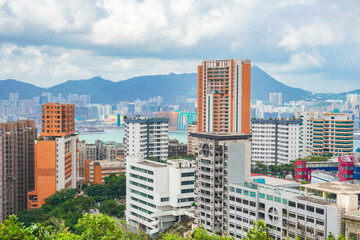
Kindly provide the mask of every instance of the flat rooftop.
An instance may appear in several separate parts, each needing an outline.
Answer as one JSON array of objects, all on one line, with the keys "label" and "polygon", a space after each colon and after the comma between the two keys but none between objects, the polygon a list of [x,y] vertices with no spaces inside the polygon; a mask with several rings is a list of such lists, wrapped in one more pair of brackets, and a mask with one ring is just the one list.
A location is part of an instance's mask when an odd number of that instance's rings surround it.
[{"label": "flat rooftop", "polygon": [[295,181],[288,180],[282,179],[266,176],[254,176],[250,178],[255,182],[257,182],[263,184],[274,186],[287,186],[291,185],[292,186],[296,186],[300,187],[301,185],[301,184]]},{"label": "flat rooftop", "polygon": [[307,189],[311,189],[323,192],[338,194],[359,195],[360,193],[360,184],[352,184],[344,182],[339,182],[336,181],[332,182],[325,182],[321,183],[305,184],[301,186]]},{"label": "flat rooftop", "polygon": [[325,205],[332,205],[332,203],[330,203],[320,198],[317,198],[309,196],[297,196],[294,198],[301,200],[307,201],[318,204]]},{"label": "flat rooftop", "polygon": [[232,133],[212,132],[200,133],[196,132],[194,133],[190,133],[190,136],[198,138],[212,139],[215,140],[245,140],[251,138],[251,135],[238,133]]},{"label": "flat rooftop", "polygon": [[166,164],[158,163],[154,161],[147,160],[143,162],[139,162],[139,164],[152,167],[166,167]]}]

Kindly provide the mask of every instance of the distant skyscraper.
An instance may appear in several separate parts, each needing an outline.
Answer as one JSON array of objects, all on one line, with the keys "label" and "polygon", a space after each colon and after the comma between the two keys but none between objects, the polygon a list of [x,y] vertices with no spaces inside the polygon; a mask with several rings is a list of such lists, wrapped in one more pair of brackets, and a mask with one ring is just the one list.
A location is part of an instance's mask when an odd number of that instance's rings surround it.
[{"label": "distant skyscraper", "polygon": [[197,113],[181,112],[180,112],[178,116],[178,129],[176,130],[183,131],[187,131],[188,127],[188,125],[194,123],[192,122],[196,122],[197,117]]},{"label": "distant skyscraper", "polygon": [[28,208],[40,208],[44,203],[46,198],[50,196],[59,190],[66,188],[76,188],[79,182],[79,165],[78,140],[78,136],[74,135],[75,131],[74,108],[74,104],[47,103],[42,106],[42,131],[40,134],[40,138],[35,145],[35,188],[28,192]]},{"label": "distant skyscraper", "polygon": [[27,121],[22,121],[0,124],[0,206],[0,221],[21,210],[27,208],[27,192],[34,187],[34,143],[37,136],[37,132],[34,121],[29,120]]},{"label": "distant skyscraper", "polygon": [[270,93],[269,96],[269,103],[271,104],[278,105],[282,105],[282,93],[278,92],[280,93]]},{"label": "distant skyscraper", "polygon": [[233,60],[212,60],[204,61],[198,68],[198,102],[197,106],[198,110],[198,132],[218,132],[241,133],[250,134],[250,105],[251,71],[251,60],[231,59]]}]

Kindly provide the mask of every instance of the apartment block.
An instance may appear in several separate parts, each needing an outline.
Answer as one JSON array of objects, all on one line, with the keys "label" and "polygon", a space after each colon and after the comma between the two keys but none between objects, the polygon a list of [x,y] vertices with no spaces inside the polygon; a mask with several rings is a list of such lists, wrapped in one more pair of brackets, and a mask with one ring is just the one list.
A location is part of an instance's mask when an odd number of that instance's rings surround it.
[{"label": "apartment block", "polygon": [[127,156],[142,154],[145,158],[155,158],[165,160],[168,158],[168,127],[169,119],[163,118],[151,118],[136,117],[125,119],[125,132],[124,143],[126,147]]},{"label": "apartment block", "polygon": [[126,211],[126,220],[130,225],[143,230],[153,237],[157,237],[158,235],[169,227],[183,215],[194,216],[191,210],[194,200],[195,178],[195,166],[193,161],[179,159],[167,160],[167,165],[153,161],[146,160],[141,156],[127,156],[126,175],[127,182]]},{"label": "apartment block", "polygon": [[306,112],[304,113],[297,113],[303,120],[302,138],[301,140],[303,156],[311,154],[314,155],[325,155],[329,154],[339,156],[353,153],[354,127],[354,121],[351,115],[343,113],[314,113]]},{"label": "apartment block", "polygon": [[84,141],[79,142],[79,151],[80,167],[79,171],[80,177],[84,177],[85,175],[84,168],[85,170],[85,162],[87,159],[94,160],[107,160],[111,161],[120,160],[125,158],[126,152],[125,146],[122,144],[117,143],[113,142],[103,142],[99,140],[96,140],[94,144],[87,143]]},{"label": "apartment block", "polygon": [[0,123],[0,222],[12,215],[27,207],[27,192],[34,187],[34,150],[35,140],[37,136],[37,129],[36,129],[34,120],[26,120],[22,121],[4,123]]},{"label": "apartment block", "polygon": [[289,164],[291,160],[294,160],[300,157],[301,152],[300,151],[301,130],[302,120],[280,120],[276,119],[274,120],[252,120],[252,163],[259,162],[269,165],[285,164]]},{"label": "apartment block", "polygon": [[228,196],[229,190],[228,188],[230,183],[246,181],[250,179],[251,153],[251,146],[250,135],[240,134],[204,133],[191,133],[191,136],[196,138],[198,144],[196,152],[196,189],[195,193],[196,199],[196,214],[195,221],[199,227],[201,225],[208,231],[212,233],[223,234],[227,233],[228,207]]},{"label": "apartment block", "polygon": [[186,155],[187,155],[187,145],[183,143],[181,143],[176,139],[169,139],[168,152],[168,157],[180,157]]},{"label": "apartment block", "polygon": [[[237,239],[242,239],[251,228],[254,221],[261,220],[265,222],[269,227],[269,234],[274,239],[296,239],[296,238],[312,240],[325,240],[330,232],[336,237],[342,234],[351,237],[359,237],[360,218],[358,216],[358,199],[360,191],[360,186],[341,182],[322,183],[302,185],[305,191],[300,191],[298,187],[292,182],[284,180],[266,177],[262,179],[256,179],[252,181],[234,184],[230,184],[229,205],[229,228],[228,235],[233,236]],[[321,193],[320,197],[313,192]]]},{"label": "apartment block", "polygon": [[115,174],[116,176],[120,176],[121,174],[125,174],[126,167],[125,162],[125,160],[106,160],[96,161],[88,159],[85,162],[85,183],[100,184],[104,184],[105,182],[105,177],[109,176],[111,174]]},{"label": "apartment block", "polygon": [[198,132],[218,132],[239,133],[250,134],[250,108],[251,60],[231,59],[233,60],[210,60],[204,61],[198,67],[198,106],[197,122]]},{"label": "apartment block", "polygon": [[78,188],[80,183],[79,172],[78,136],[74,132],[74,104],[48,103],[42,106],[42,131],[39,138],[35,144],[35,185],[33,189],[28,192],[28,208],[40,208],[44,203],[46,198],[50,196],[59,190],[66,188]]},{"label": "apartment block", "polygon": [[197,139],[191,136],[191,133],[196,133],[197,131],[197,122],[193,122],[193,123],[188,125],[188,131],[187,150],[187,154],[192,154],[194,155],[196,151],[197,143]]},{"label": "apartment block", "polygon": [[158,118],[165,118],[169,119],[168,123],[168,127],[169,131],[177,131],[178,129],[178,117],[180,113],[180,112],[175,111],[169,112],[160,111],[162,112],[158,112],[157,115]]}]

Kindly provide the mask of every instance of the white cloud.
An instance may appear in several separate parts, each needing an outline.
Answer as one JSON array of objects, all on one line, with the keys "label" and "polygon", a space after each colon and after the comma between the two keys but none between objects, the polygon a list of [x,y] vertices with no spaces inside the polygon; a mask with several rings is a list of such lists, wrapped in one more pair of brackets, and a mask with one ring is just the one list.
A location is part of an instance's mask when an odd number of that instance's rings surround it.
[{"label": "white cloud", "polygon": [[[114,80],[119,80],[138,75],[177,72],[195,72],[199,59],[216,58],[248,58],[263,63],[280,76],[306,77],[312,71],[323,76],[330,76],[335,72],[344,72],[342,81],[352,82],[353,86],[357,85],[353,76],[359,72],[358,67],[360,63],[360,34],[357,27],[360,23],[360,3],[356,1],[340,2],[336,0],[319,1],[311,0],[227,0],[220,1],[214,0],[98,0],[94,1],[78,0],[0,0],[0,77],[31,81],[40,85],[52,85],[68,79],[87,78],[98,75]],[[327,77],[317,78],[326,86]],[[309,82],[304,78],[302,83]]]},{"label": "white cloud", "polygon": [[302,26],[298,28],[294,28],[292,25],[287,26],[286,32],[277,46],[283,47],[289,50],[293,51],[298,49],[303,46],[312,46],[310,47],[319,46],[324,46],[340,42],[344,40],[344,34],[341,30],[337,29],[332,29],[330,24],[322,21],[317,21],[308,25]]},{"label": "white cloud", "polygon": [[70,79],[85,79],[100,75],[104,78],[116,81],[124,80],[139,75],[144,75],[167,74],[170,72],[178,73],[191,72],[195,72],[197,64],[201,62],[200,60],[193,61],[171,60],[165,60],[153,58],[132,58],[128,59],[115,57],[98,56],[91,51],[75,50],[68,50],[61,48],[55,48],[47,46],[37,47],[33,46],[21,47],[10,44],[0,45],[0,79],[12,78],[35,84],[44,87],[48,87]]}]

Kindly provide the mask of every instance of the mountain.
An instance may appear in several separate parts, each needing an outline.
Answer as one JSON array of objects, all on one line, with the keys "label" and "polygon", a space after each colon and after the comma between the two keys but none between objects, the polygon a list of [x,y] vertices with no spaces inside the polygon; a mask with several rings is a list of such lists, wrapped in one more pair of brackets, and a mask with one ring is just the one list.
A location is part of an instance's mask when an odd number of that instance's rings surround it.
[{"label": "mountain", "polygon": [[44,88],[38,87],[32,84],[26,83],[19,81],[11,79],[6,79],[8,80],[1,80],[0,83],[0,99],[9,99],[9,94],[12,92],[18,92],[21,99],[28,99],[37,96],[41,95],[42,91],[43,92],[47,90]]},{"label": "mountain", "polygon": [[288,102],[292,100],[303,100],[308,99],[312,97],[312,93],[303,89],[290,87],[278,81],[272,77],[264,71],[257,66],[253,66],[251,70],[251,98],[256,100],[269,101],[269,93],[276,92],[281,92],[282,96],[283,102]]},{"label": "mountain", "polygon": [[[34,85],[14,80],[4,80],[0,81],[0,99],[8,99],[11,92],[18,92],[21,99],[31,98],[34,96],[39,96],[43,92],[51,92],[54,96],[60,93],[66,98],[70,93],[87,94],[91,96],[91,102],[96,103],[109,103],[114,104],[120,101],[133,101],[137,99],[146,100],[154,96],[163,96],[166,102],[174,102],[176,95],[185,95],[189,97],[196,97],[197,91],[197,73],[192,73],[176,74],[172,73],[167,75],[156,75],[136,77],[121,81],[115,82],[98,77],[85,80],[71,80],[54,86],[49,88],[41,88]],[[288,102],[292,100],[306,100],[345,99],[347,93],[360,93],[360,90],[336,94],[332,93],[314,93],[298,88],[294,88],[286,85],[278,81],[257,66],[253,66],[251,76],[252,76],[251,91],[252,100],[257,100],[268,101],[270,92],[282,92],[283,102]]]}]

